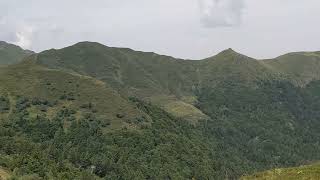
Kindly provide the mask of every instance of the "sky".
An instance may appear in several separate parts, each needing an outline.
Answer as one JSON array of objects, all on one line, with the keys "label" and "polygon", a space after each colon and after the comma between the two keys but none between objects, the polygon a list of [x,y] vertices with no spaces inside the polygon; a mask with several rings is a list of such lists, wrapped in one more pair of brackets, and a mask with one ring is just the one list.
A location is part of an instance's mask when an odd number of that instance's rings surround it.
[{"label": "sky", "polygon": [[48,49],[69,46],[80,41],[93,41],[114,47],[127,47],[132,49],[157,53],[187,59],[201,59],[214,55],[227,48],[231,48],[241,53],[258,59],[271,58],[290,52],[299,51],[320,51],[320,0],[314,0],[176,0],[49,0],[0,0],[0,40],[19,45],[24,48],[38,52]]}]

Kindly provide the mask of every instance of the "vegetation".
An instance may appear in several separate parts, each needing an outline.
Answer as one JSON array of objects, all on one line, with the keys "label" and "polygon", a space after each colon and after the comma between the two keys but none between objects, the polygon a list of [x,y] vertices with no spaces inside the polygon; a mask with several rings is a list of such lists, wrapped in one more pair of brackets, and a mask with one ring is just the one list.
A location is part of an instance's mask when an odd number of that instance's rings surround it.
[{"label": "vegetation", "polygon": [[[123,98],[106,84],[92,78],[59,71],[50,70],[42,67],[37,66],[29,62],[24,62],[17,65],[13,65],[0,72],[0,94],[12,103],[16,103],[18,100],[18,108],[28,107],[33,104],[34,106],[28,109],[32,116],[36,116],[38,114],[45,115],[50,119],[52,119],[56,113],[65,107],[75,110],[77,112],[76,116],[78,119],[85,116],[86,113],[92,112],[100,119],[106,122],[111,122],[109,129],[120,128],[124,125],[125,120],[138,118],[146,115],[142,112],[136,109],[127,99]],[[7,118],[9,111],[6,113],[0,113],[0,117]],[[83,104],[91,104],[90,108],[84,108]],[[120,121],[116,114],[124,114]],[[1,101],[1,108],[4,103],[8,101]],[[20,96],[23,98],[16,98]]]},{"label": "vegetation", "polygon": [[292,168],[280,168],[263,172],[254,174],[255,175],[241,177],[241,180],[287,180],[304,179],[315,180],[320,179],[320,165],[318,164],[313,164],[315,165],[310,165]]},{"label": "vegetation", "polygon": [[[110,132],[103,132],[100,121],[93,114],[89,114],[84,118],[76,121],[73,112],[68,109],[65,109],[57,114],[53,120],[40,116],[32,118],[26,109],[31,108],[25,105],[25,101],[18,100],[16,112],[8,119],[1,122],[0,146],[0,166],[10,170],[14,178],[24,177],[30,175],[40,178],[67,179],[97,179],[101,178],[110,179],[153,179],[157,178],[166,179],[208,179],[215,176],[213,156],[211,148],[205,144],[200,132],[186,122],[173,119],[172,117],[158,108],[144,103],[137,100],[134,102],[138,108],[149,114],[153,120],[152,124],[138,131],[125,128]],[[69,122],[68,126],[64,125]]]},{"label": "vegetation", "polygon": [[21,48],[17,46],[11,44],[5,43],[7,42],[0,41],[0,66],[2,65],[6,65],[13,64],[17,63],[23,60],[23,58],[24,58],[32,54],[33,54],[33,52],[28,50],[24,50]]},{"label": "vegetation", "polygon": [[[237,53],[230,49],[224,51],[215,56],[199,61],[183,60],[151,53],[138,52],[130,49],[107,47],[97,43],[83,42],[60,50],[50,50],[27,57],[23,62],[0,69],[0,176],[24,179],[236,179],[245,174],[249,174],[268,169],[296,166],[319,160],[320,138],[320,75],[317,70],[320,60],[320,53],[294,53],[271,60],[263,60],[259,61]],[[303,60],[309,61],[301,66]]]},{"label": "vegetation", "polygon": [[295,84],[300,86],[304,86],[314,80],[319,80],[320,76],[320,70],[319,72],[320,64],[320,52],[298,52],[294,53],[290,53],[270,60],[264,60],[264,63],[268,66],[269,66],[275,71],[279,73],[284,73],[287,77],[289,79]]},{"label": "vegetation", "polygon": [[244,173],[282,166],[293,166],[314,160],[320,159],[318,151],[319,147],[319,118],[320,102],[308,89],[295,87],[291,83],[271,81],[273,82],[261,82],[259,86],[253,89],[234,82],[227,82],[214,90],[206,89],[199,97],[198,108],[210,116],[214,120],[208,122],[206,131],[209,137],[215,137],[218,147],[216,161],[220,163],[218,172],[227,175],[228,177],[235,178]]},{"label": "vegetation", "polygon": [[10,103],[8,99],[8,98],[0,96],[0,113],[8,112],[10,108]]}]

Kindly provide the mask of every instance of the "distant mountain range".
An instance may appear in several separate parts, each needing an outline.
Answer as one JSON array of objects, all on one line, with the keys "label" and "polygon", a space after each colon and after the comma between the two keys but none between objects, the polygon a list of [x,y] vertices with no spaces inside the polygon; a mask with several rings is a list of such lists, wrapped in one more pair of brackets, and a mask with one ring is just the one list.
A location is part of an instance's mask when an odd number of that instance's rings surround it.
[{"label": "distant mountain range", "polygon": [[301,52],[291,53],[269,60],[257,60],[228,49],[214,56],[201,60],[184,60],[149,52],[141,52],[126,48],[115,48],[92,42],[81,42],[66,48],[35,53],[4,42],[0,42],[0,101],[0,133],[0,159],[0,167],[11,176],[19,178],[28,177],[62,179],[201,179],[235,179],[245,174],[280,167],[296,166],[320,159],[320,75],[320,52]]}]

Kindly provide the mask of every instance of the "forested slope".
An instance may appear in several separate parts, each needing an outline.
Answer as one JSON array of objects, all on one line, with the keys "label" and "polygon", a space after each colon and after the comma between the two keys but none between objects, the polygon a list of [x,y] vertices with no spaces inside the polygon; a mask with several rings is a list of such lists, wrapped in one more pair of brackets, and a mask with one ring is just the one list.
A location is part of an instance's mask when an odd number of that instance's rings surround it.
[{"label": "forested slope", "polygon": [[19,63],[0,69],[0,167],[7,173],[14,177],[30,176],[47,179],[170,179],[235,179],[245,174],[280,167],[298,166],[311,161],[319,160],[320,138],[320,75],[317,69],[319,63],[318,52],[310,53],[292,53],[270,60],[256,60],[229,49],[204,60],[185,60],[123,48],[108,47],[98,43],[82,42],[72,46],[57,50],[53,49],[29,56]]}]

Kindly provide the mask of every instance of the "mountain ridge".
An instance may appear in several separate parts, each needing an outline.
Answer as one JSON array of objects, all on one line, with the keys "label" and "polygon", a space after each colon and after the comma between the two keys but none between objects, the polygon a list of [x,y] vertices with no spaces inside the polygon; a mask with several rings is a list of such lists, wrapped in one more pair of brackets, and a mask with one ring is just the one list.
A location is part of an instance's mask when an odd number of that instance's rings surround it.
[{"label": "mountain ridge", "polygon": [[8,65],[17,63],[21,61],[28,56],[34,53],[34,52],[29,50],[25,50],[18,46],[13,44],[8,43],[4,41],[0,41],[0,65]]},{"label": "mountain ridge", "polygon": [[[250,86],[256,86],[258,81],[275,80],[287,79],[286,76],[291,77],[290,72],[278,68],[277,64],[273,63],[276,59],[270,63],[266,61],[257,60],[228,49],[212,57],[201,60],[184,60],[149,52],[136,51],[126,48],[119,48],[109,47],[99,43],[93,42],[79,42],[74,45],[64,48],[56,50],[50,50],[39,53],[34,62],[48,68],[58,69],[93,77],[109,84],[124,96],[135,96],[150,101],[161,106],[168,110],[174,104],[183,106],[180,109],[185,109],[185,116],[178,113],[173,115],[180,117],[188,116],[193,117],[188,113],[189,105],[195,110],[192,112],[199,115],[199,111],[192,103],[184,101],[187,99],[195,99],[197,93],[206,88],[213,88],[227,81],[237,81]],[[304,86],[313,79],[303,77],[290,79],[294,83]],[[315,74],[315,79],[320,78],[320,74]],[[174,95],[173,99],[170,97]]]}]

